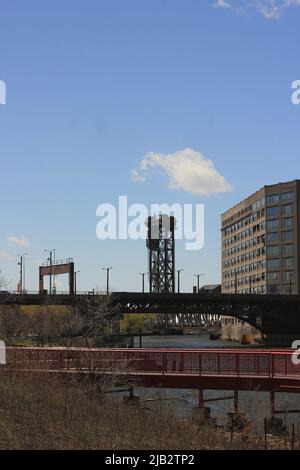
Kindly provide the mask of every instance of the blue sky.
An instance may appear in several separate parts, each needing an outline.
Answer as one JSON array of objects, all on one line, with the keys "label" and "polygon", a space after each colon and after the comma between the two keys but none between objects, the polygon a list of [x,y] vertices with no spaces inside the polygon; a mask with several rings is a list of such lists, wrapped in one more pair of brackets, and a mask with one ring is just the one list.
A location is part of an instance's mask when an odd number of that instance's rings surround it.
[{"label": "blue sky", "polygon": [[[42,0],[0,0],[0,77],[7,85],[7,103],[0,106],[0,198],[1,212],[0,235],[0,268],[14,289],[18,280],[17,255],[27,251],[26,288],[38,289],[38,264],[45,259],[44,249],[56,249],[58,258],[73,257],[78,271],[78,290],[105,287],[105,276],[101,266],[113,266],[112,287],[117,290],[140,290],[139,272],[147,270],[147,254],[144,241],[99,241],[96,236],[96,206],[105,202],[116,204],[120,195],[127,195],[129,203],[205,203],[205,246],[200,252],[186,252],[182,243],[177,246],[177,267],[185,270],[181,277],[183,290],[191,291],[194,272],[205,272],[204,283],[220,282],[220,213],[263,185],[300,177],[299,149],[300,107],[291,103],[291,83],[299,78],[300,9],[298,1],[265,1],[218,2],[207,0]],[[149,151],[163,156],[172,154],[189,148],[212,161],[216,172],[229,183],[233,190],[208,194],[188,190],[187,184],[171,190],[165,170],[160,164],[150,171],[145,181],[136,182],[131,179],[131,169],[136,169]],[[58,288],[66,288],[64,278]]]}]

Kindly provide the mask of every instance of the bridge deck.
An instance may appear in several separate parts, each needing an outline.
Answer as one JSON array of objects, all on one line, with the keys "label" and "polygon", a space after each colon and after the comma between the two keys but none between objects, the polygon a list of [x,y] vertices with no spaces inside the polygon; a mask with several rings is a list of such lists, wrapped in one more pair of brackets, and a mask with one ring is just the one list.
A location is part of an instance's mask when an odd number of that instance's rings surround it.
[{"label": "bridge deck", "polygon": [[3,367],[10,370],[61,373],[104,374],[113,374],[119,381],[129,379],[138,385],[153,387],[234,390],[251,390],[280,391],[300,393],[300,366],[293,363],[292,359],[294,351],[290,350],[234,349],[134,349],[56,348],[7,348],[7,365]]}]

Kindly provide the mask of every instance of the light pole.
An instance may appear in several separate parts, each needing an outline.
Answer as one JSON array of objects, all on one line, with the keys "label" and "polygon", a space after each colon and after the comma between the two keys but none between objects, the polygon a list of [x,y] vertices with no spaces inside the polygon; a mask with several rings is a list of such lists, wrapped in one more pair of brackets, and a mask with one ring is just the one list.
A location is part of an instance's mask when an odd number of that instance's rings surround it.
[{"label": "light pole", "polygon": [[22,255],[18,255],[20,259],[19,263],[18,261],[18,266],[20,266],[20,272],[19,270],[20,275],[19,286],[19,293],[22,294],[25,288],[25,256],[29,255],[27,254],[29,253],[25,253]]},{"label": "light pole", "polygon": [[43,251],[48,252],[49,252],[49,258],[46,259],[50,262],[50,267],[49,284],[49,292],[51,296],[52,290],[52,254],[55,253],[55,249],[50,250],[46,249]]},{"label": "light pole", "polygon": [[197,277],[197,293],[199,293],[200,289],[200,277],[205,275],[205,273],[200,273],[202,274],[194,274],[195,277]]},{"label": "light pole", "polygon": [[18,255],[20,259],[19,263],[18,261],[18,266],[20,266],[19,273],[19,293],[22,294],[25,288],[25,256],[29,254],[27,253],[22,254],[24,255]]},{"label": "light pole", "polygon": [[106,267],[108,268],[103,267],[102,270],[106,270],[107,274],[107,279],[106,292],[108,296],[109,294],[109,274],[110,270],[114,267]]},{"label": "light pole", "polygon": [[142,277],[142,293],[145,293],[145,275],[149,274],[146,272],[142,272],[144,273],[139,273]]},{"label": "light pole", "polygon": [[184,271],[184,269],[179,269],[177,270],[178,282],[178,293],[180,293],[180,273]]},{"label": "light pole", "polygon": [[26,273],[25,268],[25,256],[29,255],[27,254],[29,253],[24,253],[23,256],[23,285],[22,294],[25,290],[26,292],[26,284],[25,279],[26,281],[25,277]]},{"label": "light pole", "polygon": [[80,270],[76,271],[74,273],[74,292],[76,295],[77,291],[77,273],[80,273]]}]

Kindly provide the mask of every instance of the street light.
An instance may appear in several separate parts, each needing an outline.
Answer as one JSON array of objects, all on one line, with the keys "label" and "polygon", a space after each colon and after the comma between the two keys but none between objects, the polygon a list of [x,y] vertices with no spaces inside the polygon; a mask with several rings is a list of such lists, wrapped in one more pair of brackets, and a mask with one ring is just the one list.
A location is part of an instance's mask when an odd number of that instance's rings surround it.
[{"label": "street light", "polygon": [[74,273],[74,291],[76,295],[77,292],[77,273],[80,273],[80,270],[76,271]]},{"label": "street light", "polygon": [[145,293],[145,284],[144,279],[145,281],[145,275],[149,274],[146,272],[141,272],[143,273],[139,273],[142,277],[142,293]]},{"label": "street light", "polygon": [[22,254],[24,255],[18,255],[18,256],[20,259],[19,263],[18,261],[18,266],[20,266],[19,275],[20,275],[19,280],[19,293],[22,294],[25,289],[25,256],[29,254],[27,253]]},{"label": "street light", "polygon": [[178,280],[178,293],[180,293],[180,273],[184,271],[184,269],[179,269],[177,270]]},{"label": "street light", "polygon": [[200,277],[205,275],[205,273],[200,273],[202,274],[194,274],[195,277],[197,277],[197,293],[199,293],[200,289]]},{"label": "street light", "polygon": [[107,274],[107,281],[106,292],[108,296],[109,294],[109,274],[110,270],[114,267],[103,267],[102,270],[106,270]]},{"label": "street light", "polygon": [[[52,290],[52,254],[55,253],[55,249],[50,250],[46,249],[43,251],[48,252],[49,252],[49,258],[46,259],[50,262],[50,267],[49,284],[49,292],[51,296]],[[55,285],[55,280],[54,281],[54,287]],[[54,261],[55,259],[55,254],[54,256]],[[55,277],[53,278],[55,279]]]}]

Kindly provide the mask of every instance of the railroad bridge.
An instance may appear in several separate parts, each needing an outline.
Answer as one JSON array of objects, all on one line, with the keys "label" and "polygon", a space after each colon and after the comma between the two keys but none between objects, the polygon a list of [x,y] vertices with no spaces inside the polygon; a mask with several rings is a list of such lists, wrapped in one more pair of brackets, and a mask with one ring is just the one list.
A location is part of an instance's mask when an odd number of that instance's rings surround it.
[{"label": "railroad bridge", "polygon": [[[203,293],[193,294],[184,293],[180,294],[156,293],[117,292],[110,294],[108,300],[108,307],[113,307],[114,316],[118,311],[119,318],[126,313],[168,315],[172,320],[174,324],[186,321],[193,325],[197,320],[199,325],[203,319],[208,318],[215,319],[225,315],[239,319],[255,327],[272,341],[277,338],[285,339],[286,343],[290,345],[293,340],[300,340],[300,296],[288,295],[202,294]],[[75,295],[59,294],[54,295],[30,294],[16,294],[0,293],[0,304],[41,305],[45,303],[49,305],[53,304],[68,305],[80,304],[93,297],[106,299],[105,295],[96,295],[92,293],[83,293]]]}]

